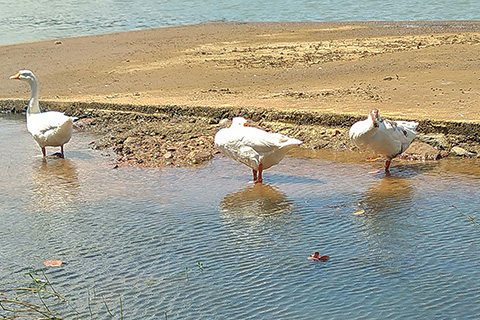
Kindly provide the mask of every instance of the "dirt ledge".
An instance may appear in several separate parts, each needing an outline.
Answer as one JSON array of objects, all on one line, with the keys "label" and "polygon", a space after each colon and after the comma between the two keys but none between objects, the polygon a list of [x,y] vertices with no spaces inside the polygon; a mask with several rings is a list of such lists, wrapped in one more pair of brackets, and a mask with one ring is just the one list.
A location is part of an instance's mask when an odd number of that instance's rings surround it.
[{"label": "dirt ledge", "polygon": [[[78,118],[76,129],[102,133],[103,137],[91,145],[96,149],[110,148],[116,152],[119,165],[153,167],[197,165],[212,158],[218,151],[214,145],[213,138],[215,134],[221,127],[219,123],[221,119],[230,119],[235,116],[243,116],[265,130],[277,132],[303,140],[303,148],[315,149],[328,148],[338,150],[352,150],[356,148],[348,139],[348,131],[351,125],[364,117],[345,114],[311,112],[294,110],[290,111],[248,107],[222,107],[165,105],[157,106],[122,104],[41,101],[41,105],[44,110],[58,110]],[[458,149],[467,151],[462,156],[477,156],[480,152],[480,124],[474,123],[450,121],[418,120],[420,134],[415,144],[408,150],[406,156],[427,159],[435,159],[454,154],[459,156]],[[0,112],[23,113],[29,101],[22,100],[0,100]]]}]

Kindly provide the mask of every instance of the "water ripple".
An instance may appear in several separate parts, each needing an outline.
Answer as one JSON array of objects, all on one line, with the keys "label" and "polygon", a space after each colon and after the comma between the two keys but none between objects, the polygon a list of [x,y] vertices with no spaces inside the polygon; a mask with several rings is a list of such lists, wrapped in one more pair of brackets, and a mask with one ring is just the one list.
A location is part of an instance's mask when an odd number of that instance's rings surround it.
[{"label": "water ripple", "polygon": [[[2,233],[0,244],[2,287],[14,283],[32,268],[41,268],[46,259],[60,259],[66,262],[63,268],[45,270],[55,289],[68,298],[69,304],[54,306],[65,318],[111,319],[104,304],[119,319],[121,297],[124,318],[140,319],[259,319],[309,319],[321,316],[328,319],[415,318],[474,318],[480,311],[476,298],[480,286],[471,280],[478,276],[479,252],[478,227],[451,205],[474,217],[478,208],[478,173],[473,165],[471,172],[458,161],[396,166],[391,175],[368,175],[369,165],[360,161],[313,157],[286,158],[281,164],[266,171],[264,184],[249,185],[250,174],[248,168],[221,157],[198,169],[151,170],[128,168],[111,169],[109,162],[88,150],[89,138],[77,135],[69,161],[49,161],[43,165],[34,144],[31,149],[11,148],[11,156],[23,160],[14,162],[4,159],[10,169],[0,171],[0,177],[12,182],[10,186],[0,185]],[[0,130],[14,131],[10,138],[23,139],[24,123],[0,122]],[[331,257],[328,262],[307,261],[306,257],[316,251]]]}]

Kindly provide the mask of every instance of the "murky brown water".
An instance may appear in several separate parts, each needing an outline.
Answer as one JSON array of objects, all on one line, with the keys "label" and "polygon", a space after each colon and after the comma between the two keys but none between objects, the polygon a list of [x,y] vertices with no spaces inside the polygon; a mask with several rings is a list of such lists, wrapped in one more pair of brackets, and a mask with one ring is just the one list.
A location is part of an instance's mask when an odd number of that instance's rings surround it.
[{"label": "murky brown water", "polygon": [[[88,145],[95,137],[78,131],[66,148],[67,159],[49,159],[44,162],[22,119],[0,118],[1,149],[0,188],[0,288],[8,286],[31,268],[43,268],[43,260],[58,259],[67,262],[64,267],[47,269],[47,276],[70,302],[53,307],[66,319],[111,319],[104,305],[119,319],[121,299],[124,319],[313,319],[319,316],[329,319],[475,318],[480,312],[477,299],[480,286],[475,280],[478,276],[480,228],[458,212],[452,205],[472,216],[478,215],[480,170],[478,160],[445,160],[425,163],[395,161],[390,175],[366,173],[383,164],[365,162],[364,154],[324,151],[299,152],[266,172],[264,185],[249,185],[250,169],[221,156],[200,167],[163,169],[113,168],[111,157],[90,149]],[[316,250],[332,258],[327,262],[312,262],[305,258]]]}]

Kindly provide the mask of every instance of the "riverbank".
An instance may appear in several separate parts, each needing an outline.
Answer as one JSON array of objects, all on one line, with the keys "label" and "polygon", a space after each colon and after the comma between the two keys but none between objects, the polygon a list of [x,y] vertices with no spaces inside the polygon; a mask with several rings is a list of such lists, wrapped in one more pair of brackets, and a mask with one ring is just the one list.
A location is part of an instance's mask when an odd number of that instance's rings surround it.
[{"label": "riverbank", "polygon": [[[340,151],[355,150],[356,148],[349,139],[348,132],[351,125],[364,117],[342,114],[268,109],[264,108],[230,107],[145,106],[139,105],[71,102],[53,102],[43,101],[43,107],[49,110],[60,110],[80,119],[75,124],[76,130],[88,130],[102,134],[103,138],[91,143],[93,148],[102,149],[111,148],[117,155],[118,165],[142,166],[151,167],[196,165],[211,159],[218,151],[214,145],[213,139],[216,132],[221,128],[220,121],[240,115],[251,120],[250,124],[273,132],[277,132],[300,139],[304,142],[301,148],[314,149],[328,148]],[[403,158],[417,160],[436,160],[449,155],[457,156],[476,157],[480,152],[480,124],[448,121],[420,120],[419,129],[420,134],[410,148],[403,154]],[[1,104],[3,112],[22,112],[28,101],[20,100],[4,100]]]},{"label": "riverbank", "polygon": [[480,107],[478,50],[480,43],[480,22],[425,22],[293,23],[215,23],[18,44],[0,47],[5,63],[0,66],[1,105],[3,110],[22,110],[29,95],[29,87],[7,79],[21,68],[31,68],[39,78],[41,104],[44,108],[64,111],[79,118],[78,125],[83,129],[104,132],[105,138],[95,144],[97,148],[112,147],[117,153],[120,164],[154,166],[197,164],[211,158],[216,151],[212,141],[221,119],[242,115],[264,128],[304,140],[304,148],[331,148],[342,150],[354,148],[348,140],[348,128],[354,121],[364,118],[370,109],[377,108],[383,117],[419,121],[420,140],[437,149],[439,155],[449,154],[453,147],[460,147],[471,153],[480,153]]}]

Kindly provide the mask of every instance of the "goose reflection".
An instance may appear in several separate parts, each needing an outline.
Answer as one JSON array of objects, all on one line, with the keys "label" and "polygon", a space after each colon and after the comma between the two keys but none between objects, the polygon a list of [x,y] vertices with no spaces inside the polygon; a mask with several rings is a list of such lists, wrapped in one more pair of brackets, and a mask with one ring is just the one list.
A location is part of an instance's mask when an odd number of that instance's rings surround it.
[{"label": "goose reflection", "polygon": [[414,212],[414,200],[415,192],[411,178],[392,176],[387,175],[382,178],[380,182],[370,187],[365,193],[359,204],[366,212],[356,220],[360,229],[360,233],[365,237],[369,250],[369,258],[364,262],[367,264],[377,263],[383,272],[398,272],[401,268],[401,264],[398,264],[398,259],[403,256],[405,252],[409,252],[410,240],[412,236],[415,236],[416,230],[411,218]]},{"label": "goose reflection", "polygon": [[78,198],[80,191],[77,168],[74,162],[69,159],[57,159],[54,161],[42,161],[40,165],[36,168],[33,169],[34,190],[33,188],[34,204],[37,210],[48,211],[60,208],[65,208],[75,200]]},{"label": "goose reflection", "polygon": [[291,212],[292,201],[288,199],[286,194],[275,187],[267,184],[254,184],[234,193],[227,194],[221,203],[221,207],[223,212],[231,214],[240,214],[245,217],[250,216],[273,215],[287,212]]},{"label": "goose reflection", "polygon": [[413,201],[414,190],[411,179],[407,177],[400,177],[388,175],[381,178],[379,184],[375,184],[368,188],[361,200],[362,207],[373,213],[387,212],[391,213],[404,211],[410,207]]}]

